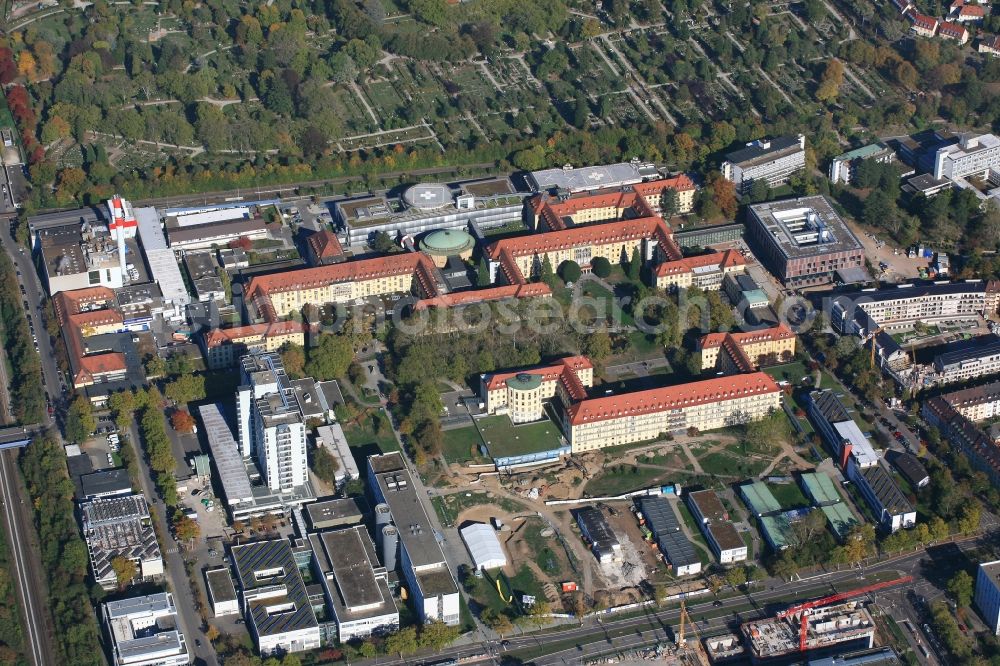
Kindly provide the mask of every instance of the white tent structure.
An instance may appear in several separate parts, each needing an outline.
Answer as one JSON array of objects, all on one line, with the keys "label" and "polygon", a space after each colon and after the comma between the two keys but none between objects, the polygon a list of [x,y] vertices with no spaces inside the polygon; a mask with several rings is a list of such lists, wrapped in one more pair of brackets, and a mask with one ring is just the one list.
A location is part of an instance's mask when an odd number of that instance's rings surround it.
[{"label": "white tent structure", "polygon": [[492,526],[480,523],[475,523],[461,529],[460,534],[468,549],[472,558],[476,570],[485,570],[503,567],[508,563],[501,544]]}]

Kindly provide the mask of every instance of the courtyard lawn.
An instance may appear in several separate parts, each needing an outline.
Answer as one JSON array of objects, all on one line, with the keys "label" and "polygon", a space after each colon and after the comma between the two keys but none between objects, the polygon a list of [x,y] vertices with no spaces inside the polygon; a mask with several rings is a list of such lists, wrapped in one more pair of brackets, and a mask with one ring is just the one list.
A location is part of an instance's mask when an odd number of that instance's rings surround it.
[{"label": "courtyard lawn", "polygon": [[592,497],[615,496],[654,485],[654,481],[668,473],[664,470],[648,467],[628,465],[615,465],[606,468],[602,473],[589,480],[585,488],[587,493]]},{"label": "courtyard lawn", "polygon": [[400,450],[387,416],[381,409],[368,409],[356,419],[350,420],[340,420],[347,442],[352,449],[359,449],[362,454],[361,461],[363,462],[366,456],[379,453],[387,453]]},{"label": "courtyard lawn", "polygon": [[785,380],[795,385],[801,384],[802,378],[808,376],[808,371],[805,365],[800,361],[796,361],[791,363],[763,368],[761,370],[777,381]]},{"label": "courtyard lawn", "polygon": [[549,420],[526,424],[514,425],[506,414],[479,418],[475,420],[490,455],[495,458],[520,455],[557,449],[562,446],[562,437],[557,426]]},{"label": "courtyard lawn", "polygon": [[452,463],[485,462],[479,451],[479,447],[482,441],[474,424],[461,428],[442,431],[443,441],[442,452],[446,460]]},{"label": "courtyard lawn", "polygon": [[524,506],[510,499],[501,497],[490,497],[486,492],[471,492],[434,496],[431,501],[440,520],[445,527],[453,527],[459,515],[466,509],[474,506],[492,504],[497,506],[504,511],[511,514],[518,514],[526,510]]},{"label": "courtyard lawn", "polygon": [[768,461],[749,456],[745,456],[738,452],[731,452],[727,450],[714,452],[699,458],[699,462],[705,473],[711,475],[741,477],[755,477],[767,467]]}]

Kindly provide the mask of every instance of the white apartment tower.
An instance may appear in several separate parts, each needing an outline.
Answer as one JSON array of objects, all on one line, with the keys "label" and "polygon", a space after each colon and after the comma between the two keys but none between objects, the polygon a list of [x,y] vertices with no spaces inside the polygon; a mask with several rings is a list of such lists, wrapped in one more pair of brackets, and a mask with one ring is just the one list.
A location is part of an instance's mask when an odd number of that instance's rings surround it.
[{"label": "white apartment tower", "polygon": [[285,491],[308,482],[306,428],[300,405],[283,367],[280,357],[276,352],[246,355],[241,360],[242,383],[237,391],[239,449],[244,457],[254,456],[269,489],[276,491]]}]

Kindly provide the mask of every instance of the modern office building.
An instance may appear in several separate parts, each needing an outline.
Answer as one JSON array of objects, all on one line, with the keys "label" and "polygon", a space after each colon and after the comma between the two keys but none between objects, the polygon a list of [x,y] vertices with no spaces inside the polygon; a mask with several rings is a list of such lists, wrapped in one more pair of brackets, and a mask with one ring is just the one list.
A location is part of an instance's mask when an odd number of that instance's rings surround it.
[{"label": "modern office building", "polygon": [[320,628],[300,570],[288,541],[278,539],[233,546],[231,552],[241,596],[244,619],[261,655],[268,656],[285,652],[299,652],[318,648],[321,644]]},{"label": "modern office building", "polygon": [[687,431],[692,428],[704,431],[762,419],[781,406],[781,391],[773,379],[763,372],[714,378],[680,385],[587,399],[576,402],[567,408],[564,426],[573,454],[654,439],[666,433]]},{"label": "modern office building", "polygon": [[972,176],[986,179],[991,171],[1000,170],[1000,138],[992,134],[981,134],[968,133],[960,135],[957,144],[941,147],[936,151],[933,174],[935,179],[947,179],[956,180]]},{"label": "modern office building", "polygon": [[974,603],[986,624],[994,635],[1000,635],[1000,560],[979,563],[975,585]]},{"label": "modern office building", "polygon": [[794,358],[796,346],[796,335],[784,324],[779,324],[774,327],[744,332],[722,333],[713,333],[703,336],[698,342],[698,349],[701,355],[702,370],[717,370],[727,374],[751,372],[762,366],[771,365],[789,361]]},{"label": "modern office building", "polygon": [[110,639],[110,647],[113,658],[113,666],[186,666],[190,661],[185,637],[177,625],[177,613],[171,593],[159,593],[150,595],[105,602],[102,606],[102,617]]},{"label": "modern office building", "polygon": [[337,464],[337,469],[335,473],[335,484],[338,489],[343,487],[347,483],[361,478],[359,469],[341,425],[337,421],[330,424],[316,427],[315,443],[317,448],[322,447],[333,457]]},{"label": "modern office building", "polygon": [[276,353],[246,355],[241,360],[241,383],[237,393],[237,403],[239,415],[239,444],[244,457],[255,456],[266,484],[272,490],[287,490],[307,484],[308,478],[306,427],[296,393],[284,369],[280,356]]},{"label": "modern office building", "polygon": [[798,198],[751,205],[748,209],[748,238],[756,248],[759,260],[786,286],[808,286],[832,282],[837,271],[854,268],[864,268],[864,253],[862,244],[837,213],[829,201],[823,195]]},{"label": "modern office building", "polygon": [[701,563],[694,546],[684,533],[675,511],[670,500],[662,496],[649,496],[638,499],[644,526],[650,531],[659,551],[675,576],[695,575],[701,572]]},{"label": "modern office building", "polygon": [[81,501],[102,498],[115,497],[132,494],[132,483],[128,470],[123,468],[102,470],[80,476]]},{"label": "modern office building", "polygon": [[80,508],[82,519],[83,534],[86,539],[94,580],[106,590],[118,588],[117,576],[112,563],[117,557],[123,557],[132,561],[136,567],[136,580],[149,581],[163,574],[163,561],[146,500],[142,494],[96,499],[82,504]]},{"label": "modern office building", "polygon": [[726,564],[744,561],[748,558],[748,549],[746,543],[730,521],[729,515],[717,494],[710,489],[687,493],[686,500],[689,508],[720,564]]},{"label": "modern office building", "polygon": [[508,414],[514,424],[537,421],[545,417],[544,405],[558,394],[565,406],[586,397],[586,387],[593,387],[593,364],[585,356],[574,356],[560,359],[551,365],[480,375],[480,394],[488,414]]},{"label": "modern office building", "polygon": [[575,511],[574,514],[582,535],[601,564],[619,561],[623,560],[623,552],[622,547],[614,532],[600,509],[595,507],[585,507]]},{"label": "modern office building", "polygon": [[833,158],[830,166],[829,177],[831,183],[836,184],[840,183],[849,184],[853,182],[857,165],[863,161],[872,161],[889,165],[895,161],[895,150],[880,142],[861,147],[850,151]]},{"label": "modern office building", "polygon": [[660,263],[654,270],[655,287],[672,290],[694,287],[704,290],[721,290],[725,276],[743,274],[747,263],[742,255],[732,250],[725,251],[705,254]]},{"label": "modern office building", "polygon": [[313,552],[313,562],[323,586],[324,594],[336,620],[339,640],[342,644],[352,640],[365,638],[373,634],[394,631],[399,625],[399,613],[389,587],[387,568],[380,563],[372,540],[364,524],[340,529],[309,534],[309,542]]},{"label": "modern office building", "polygon": [[205,573],[206,587],[210,603],[215,617],[240,614],[240,607],[238,598],[229,568],[208,569]]},{"label": "modern office building", "polygon": [[763,180],[772,188],[787,183],[792,175],[805,168],[805,135],[779,137],[772,139],[760,139],[747,144],[745,148],[727,154],[721,166],[722,176],[735,184],[738,194],[747,194],[755,180]]},{"label": "modern office building", "polygon": [[[423,504],[424,498],[419,497],[401,453],[396,452],[368,457],[369,486],[376,502],[387,504],[398,539],[398,566],[412,599],[420,622],[439,620],[449,625],[459,625],[459,591],[440,545],[435,536]],[[380,523],[376,520],[377,530]]]},{"label": "modern office building", "polygon": [[399,237],[416,236],[433,230],[446,229],[464,230],[472,226],[484,229],[501,227],[522,221],[525,193],[516,191],[507,178],[497,178],[449,185],[440,183],[421,183],[410,186],[397,198],[377,196],[341,201],[334,204],[335,223],[348,246],[365,244],[379,232],[386,233],[395,240]]},{"label": "modern office building", "polygon": [[937,383],[944,384],[966,381],[1000,372],[1000,337],[992,334],[949,344],[947,350],[935,356],[933,363],[936,374],[934,378]]}]

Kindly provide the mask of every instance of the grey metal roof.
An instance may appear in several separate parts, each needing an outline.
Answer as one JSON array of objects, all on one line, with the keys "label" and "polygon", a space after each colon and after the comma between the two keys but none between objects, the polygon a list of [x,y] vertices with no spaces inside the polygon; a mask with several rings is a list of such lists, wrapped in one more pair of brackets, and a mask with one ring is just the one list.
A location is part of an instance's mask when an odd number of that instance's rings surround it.
[{"label": "grey metal roof", "polygon": [[657,540],[659,549],[667,558],[673,566],[678,567],[690,565],[700,561],[694,547],[682,530],[676,514],[669,500],[663,497],[645,497],[640,500],[640,505],[647,526]]},{"label": "grey metal roof", "polygon": [[199,411],[214,462],[216,467],[226,500],[230,505],[251,501],[254,497],[244,461],[232,432],[223,415],[220,404],[214,403],[200,406]]},{"label": "grey metal roof", "polygon": [[586,507],[576,511],[575,516],[582,530],[592,542],[595,549],[601,551],[609,551],[620,544],[602,511],[594,507]]},{"label": "grey metal roof", "polygon": [[[249,603],[251,620],[259,636],[274,635],[318,626],[301,574],[293,556],[290,544],[284,540],[270,540],[232,547],[232,553],[243,594],[261,588],[272,588],[279,594]],[[268,612],[268,607],[278,606],[287,602],[294,606],[291,610],[274,613]],[[277,572],[274,576],[257,575],[269,571]]]},{"label": "grey metal roof", "polygon": [[918,485],[928,479],[928,473],[926,469],[915,456],[909,453],[890,449],[886,454],[886,458],[915,489]]},{"label": "grey metal roof", "polygon": [[914,511],[913,507],[899,488],[881,462],[879,464],[860,470],[865,482],[874,494],[883,508],[891,515],[898,515]]},{"label": "grey metal roof", "polygon": [[104,470],[84,475],[80,477],[83,499],[113,493],[126,493],[131,491],[131,480],[127,470],[120,468]]}]

